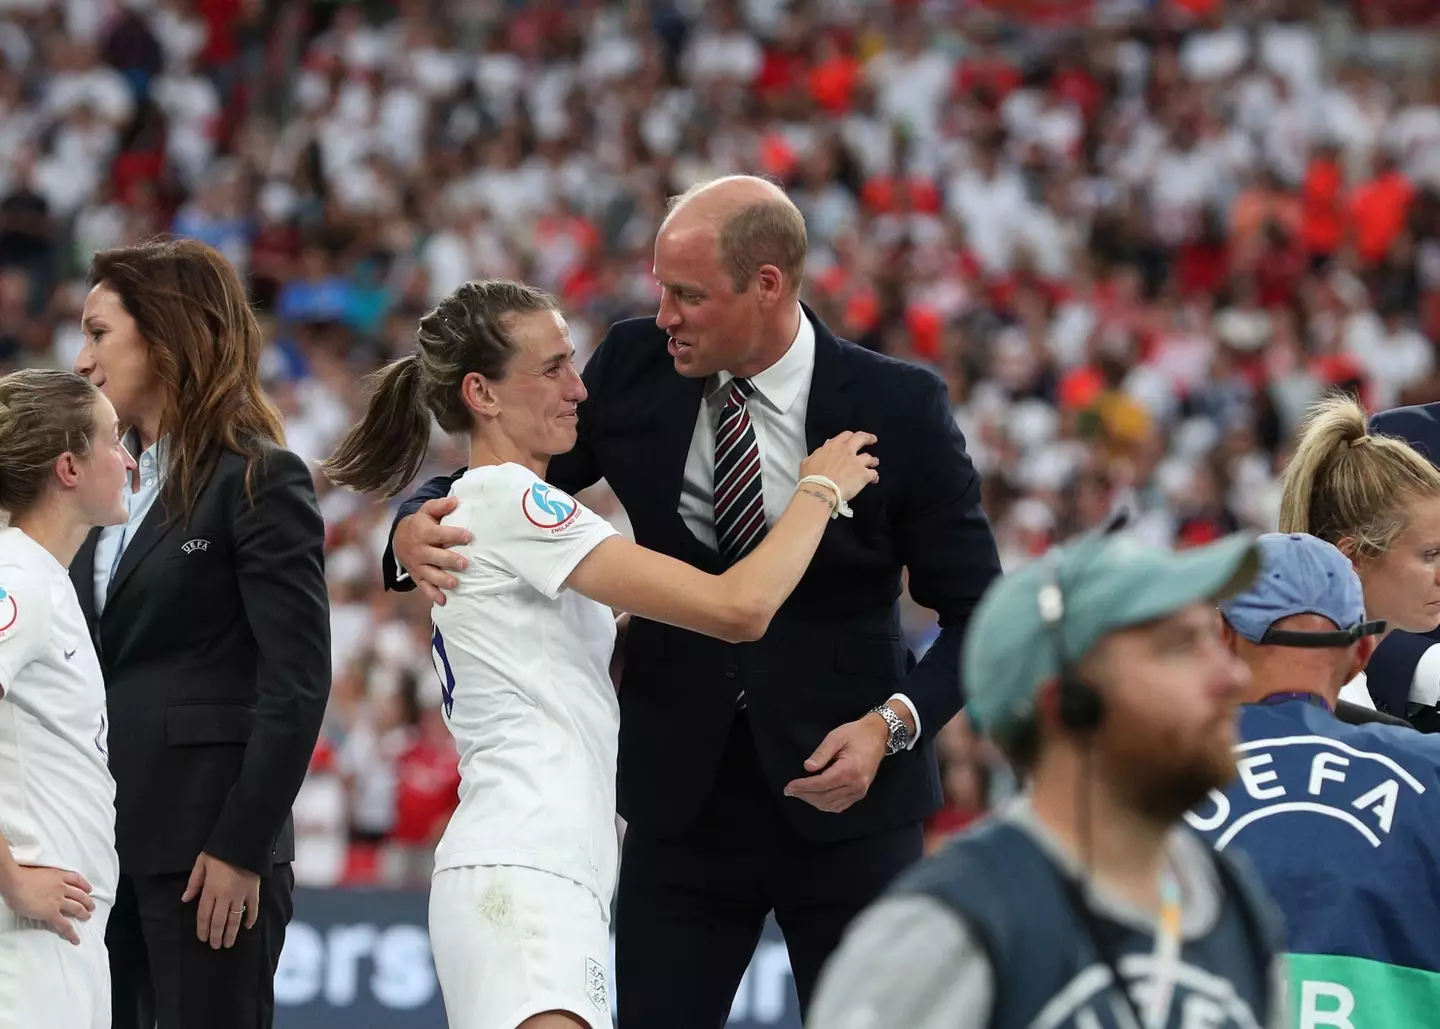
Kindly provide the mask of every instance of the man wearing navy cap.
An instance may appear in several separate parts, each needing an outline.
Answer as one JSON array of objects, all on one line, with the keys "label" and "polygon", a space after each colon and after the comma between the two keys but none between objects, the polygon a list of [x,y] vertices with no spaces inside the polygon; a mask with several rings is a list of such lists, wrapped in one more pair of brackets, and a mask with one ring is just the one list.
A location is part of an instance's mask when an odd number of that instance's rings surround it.
[{"label": "man wearing navy cap", "polygon": [[1347,557],[1326,541],[1303,533],[1260,536],[1261,573],[1246,590],[1220,602],[1228,645],[1250,670],[1247,698],[1239,716],[1238,777],[1192,810],[1185,819],[1220,851],[1243,851],[1278,905],[1285,920],[1291,1003],[1302,1026],[1418,1026],[1434,1024],[1435,999],[1440,994],[1440,896],[1434,881],[1440,862],[1440,819],[1434,814],[1440,794],[1440,742],[1403,726],[1347,724],[1333,713],[1342,686],[1364,669],[1386,625],[1366,620],[1362,585]]},{"label": "man wearing navy cap", "polygon": [[[1367,685],[1379,708],[1407,718],[1421,732],[1440,732],[1440,713],[1432,699],[1440,694],[1440,628],[1426,634],[1416,634],[1397,630],[1388,634],[1377,648],[1367,668]],[[1401,438],[1435,465],[1440,465],[1440,403],[1391,409],[1375,415],[1370,422],[1370,432]]]}]

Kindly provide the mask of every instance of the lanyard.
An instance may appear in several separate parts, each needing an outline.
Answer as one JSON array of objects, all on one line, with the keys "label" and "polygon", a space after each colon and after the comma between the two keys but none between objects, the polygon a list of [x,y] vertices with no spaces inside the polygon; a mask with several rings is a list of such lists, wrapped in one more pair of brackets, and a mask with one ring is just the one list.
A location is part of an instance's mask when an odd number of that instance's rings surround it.
[{"label": "lanyard", "polygon": [[1168,867],[1161,881],[1161,906],[1156,926],[1154,949],[1152,955],[1153,979],[1143,1012],[1135,1000],[1119,969],[1118,957],[1085,897],[1083,887],[1068,875],[1063,877],[1067,894],[1098,955],[1111,974],[1113,988],[1121,994],[1137,1029],[1162,1029],[1167,1024],[1178,977],[1182,936],[1181,927],[1183,908],[1179,881]]},{"label": "lanyard", "polygon": [[1145,1029],[1162,1029],[1167,1024],[1178,974],[1181,945],[1182,904],[1179,883],[1173,872],[1167,869],[1161,882],[1161,906],[1156,928],[1156,937],[1153,958],[1153,981],[1144,1016]]}]

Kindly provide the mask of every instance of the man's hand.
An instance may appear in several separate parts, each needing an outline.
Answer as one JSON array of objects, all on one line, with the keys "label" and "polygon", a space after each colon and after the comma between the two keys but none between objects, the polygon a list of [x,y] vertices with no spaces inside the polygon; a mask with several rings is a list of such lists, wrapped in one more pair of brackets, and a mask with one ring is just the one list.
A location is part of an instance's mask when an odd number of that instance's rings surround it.
[{"label": "man's hand", "polygon": [[203,942],[208,941],[212,949],[229,948],[234,944],[243,920],[245,928],[252,928],[258,917],[260,876],[202,852],[198,857],[181,900],[185,904],[199,895],[200,900],[197,909],[197,938]]},{"label": "man's hand", "polygon": [[889,740],[889,727],[881,716],[872,712],[858,720],[840,726],[829,733],[804,765],[812,775],[793,780],[786,786],[785,795],[797,798],[823,811],[835,813],[843,812],[865,796],[884,756]]},{"label": "man's hand", "polygon": [[407,572],[430,603],[443,606],[446,601],[443,590],[456,588],[457,582],[446,570],[463,571],[467,564],[465,558],[446,548],[470,543],[473,535],[465,529],[440,524],[440,519],[454,511],[459,501],[453,496],[429,500],[416,511],[398,522],[393,539],[393,555],[400,568]]},{"label": "man's hand", "polygon": [[47,923],[50,928],[73,945],[80,944],[80,938],[71,920],[88,921],[96,904],[91,896],[92,887],[79,873],[50,867],[11,865],[0,884],[0,900],[18,916]]}]

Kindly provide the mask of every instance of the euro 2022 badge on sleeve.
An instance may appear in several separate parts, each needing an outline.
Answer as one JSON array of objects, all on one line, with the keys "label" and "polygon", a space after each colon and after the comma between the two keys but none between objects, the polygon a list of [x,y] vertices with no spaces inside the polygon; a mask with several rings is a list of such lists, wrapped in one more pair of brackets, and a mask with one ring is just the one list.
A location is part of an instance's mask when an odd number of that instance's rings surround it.
[{"label": "euro 2022 badge on sleeve", "polygon": [[564,530],[574,521],[580,510],[578,503],[562,491],[542,482],[535,482],[522,493],[522,511],[529,522],[538,528],[554,534]]},{"label": "euro 2022 badge on sleeve", "polygon": [[14,597],[4,588],[0,586],[0,639],[3,639],[6,634],[14,628],[18,620],[18,605]]}]

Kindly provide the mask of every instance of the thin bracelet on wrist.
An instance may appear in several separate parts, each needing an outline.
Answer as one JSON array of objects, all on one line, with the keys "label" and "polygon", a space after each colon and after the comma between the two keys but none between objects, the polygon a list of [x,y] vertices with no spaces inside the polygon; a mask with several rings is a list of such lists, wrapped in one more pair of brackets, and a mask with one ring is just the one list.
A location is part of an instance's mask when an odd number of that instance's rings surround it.
[{"label": "thin bracelet on wrist", "polygon": [[833,516],[837,506],[836,500],[830,495],[817,489],[813,489],[805,486],[797,487],[797,492],[803,493],[816,498],[827,504]]}]

